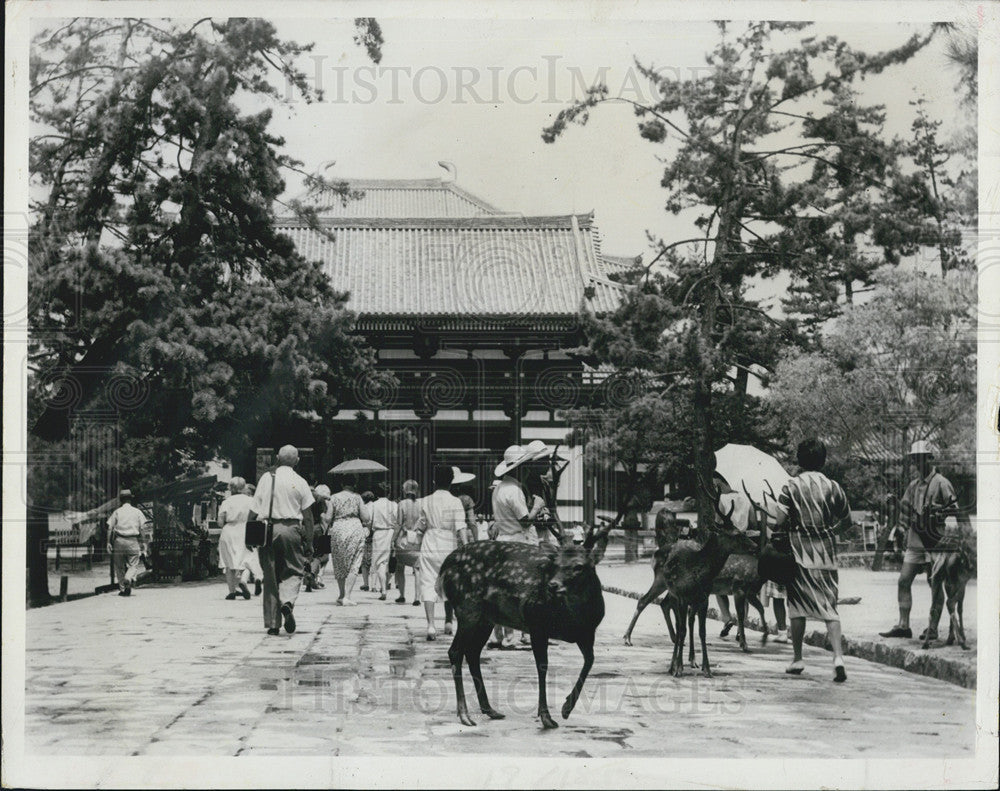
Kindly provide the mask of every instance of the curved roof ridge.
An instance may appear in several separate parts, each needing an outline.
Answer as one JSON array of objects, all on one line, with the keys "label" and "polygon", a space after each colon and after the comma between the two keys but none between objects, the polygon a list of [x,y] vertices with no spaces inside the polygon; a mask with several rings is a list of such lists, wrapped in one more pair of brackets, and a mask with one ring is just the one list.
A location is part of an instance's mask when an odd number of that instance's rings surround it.
[{"label": "curved roof ridge", "polygon": [[[534,216],[511,214],[480,215],[465,217],[338,217],[334,216],[320,217],[320,225],[325,228],[415,228],[419,229],[448,228],[492,228],[515,229],[519,228],[532,229],[540,228],[571,229],[574,217],[582,230],[590,230],[593,226],[593,214]],[[276,226],[289,228],[310,226],[308,222],[297,217],[279,217]]]}]

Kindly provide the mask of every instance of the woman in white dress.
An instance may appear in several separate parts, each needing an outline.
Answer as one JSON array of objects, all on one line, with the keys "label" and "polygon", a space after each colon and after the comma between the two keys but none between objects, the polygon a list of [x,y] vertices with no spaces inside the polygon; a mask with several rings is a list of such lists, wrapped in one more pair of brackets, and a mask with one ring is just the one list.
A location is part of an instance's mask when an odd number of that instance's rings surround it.
[{"label": "woman in white dress", "polygon": [[379,593],[379,600],[385,601],[388,584],[388,566],[393,536],[397,527],[398,509],[397,504],[388,498],[389,484],[380,481],[375,487],[379,497],[371,504],[372,518],[372,570],[370,576],[372,590]]},{"label": "woman in white dress", "polygon": [[420,550],[420,597],[424,604],[427,626],[427,641],[435,640],[434,612],[437,599],[436,584],[442,563],[451,552],[466,542],[466,513],[461,501],[449,491],[454,475],[452,467],[439,464],[434,471],[434,491],[420,501],[420,517],[417,524],[417,531],[423,535]]},{"label": "woman in white dress", "polygon": [[229,591],[226,600],[236,600],[238,591],[246,600],[251,598],[247,584],[251,573],[247,565],[248,550],[245,541],[246,520],[252,504],[252,498],[245,493],[246,481],[240,477],[233,477],[229,486],[231,494],[220,506],[218,512],[218,522],[222,528],[219,539],[219,566],[224,572]]}]

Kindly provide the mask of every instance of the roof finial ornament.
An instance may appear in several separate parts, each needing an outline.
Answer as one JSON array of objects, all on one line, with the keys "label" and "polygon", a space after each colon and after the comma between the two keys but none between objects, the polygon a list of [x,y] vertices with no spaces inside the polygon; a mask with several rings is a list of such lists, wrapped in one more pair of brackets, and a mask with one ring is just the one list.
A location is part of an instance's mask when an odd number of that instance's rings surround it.
[{"label": "roof finial ornament", "polygon": [[438,165],[444,169],[449,174],[450,178],[442,179],[442,183],[449,183],[457,181],[457,168],[451,161],[439,161]]}]

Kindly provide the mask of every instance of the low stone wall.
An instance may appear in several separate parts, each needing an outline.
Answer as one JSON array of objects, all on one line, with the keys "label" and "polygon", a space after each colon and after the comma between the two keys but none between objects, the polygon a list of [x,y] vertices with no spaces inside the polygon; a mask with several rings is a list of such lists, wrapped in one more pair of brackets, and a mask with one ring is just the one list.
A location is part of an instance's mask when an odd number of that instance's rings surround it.
[{"label": "low stone wall", "polygon": [[[843,650],[845,654],[897,668],[913,673],[934,678],[968,688],[976,688],[976,667],[946,658],[932,652],[892,645],[877,641],[842,637]],[[804,642],[811,646],[830,650],[825,629],[805,633]],[[638,600],[641,594],[602,584],[603,591]],[[761,623],[754,617],[748,616],[745,623],[748,628],[761,631]],[[712,619],[721,620],[717,611],[710,607],[707,614]],[[776,634],[775,626],[769,626],[769,633]],[[656,599],[654,603],[658,605],[662,599]]]}]

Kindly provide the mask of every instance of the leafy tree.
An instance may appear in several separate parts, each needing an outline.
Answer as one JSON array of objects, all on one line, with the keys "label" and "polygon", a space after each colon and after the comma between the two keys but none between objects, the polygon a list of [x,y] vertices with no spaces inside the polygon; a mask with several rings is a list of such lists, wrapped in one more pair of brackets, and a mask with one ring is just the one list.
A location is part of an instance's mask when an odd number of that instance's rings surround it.
[{"label": "leafy tree", "polygon": [[[876,230],[875,240],[884,245],[889,261],[898,261],[899,255],[914,255],[927,246],[935,251],[942,275],[955,268],[971,268],[972,262],[963,240],[962,230],[974,228],[976,223],[976,185],[969,180],[974,173],[975,153],[971,157],[971,163],[963,170],[961,159],[970,162],[964,141],[950,142],[941,140],[939,132],[942,122],[929,117],[924,99],[911,103],[916,106],[916,116],[912,124],[912,138],[900,145],[911,167],[896,175],[881,227]],[[953,160],[958,160],[958,170],[948,166]]]},{"label": "leafy tree", "polygon": [[842,466],[858,492],[857,502],[875,503],[877,498],[905,483],[899,466],[912,440],[929,439],[938,444],[951,467],[966,471],[974,470],[976,379],[976,288],[973,273],[960,270],[949,272],[943,279],[916,272],[888,267],[877,271],[877,286],[869,303],[849,306],[824,336],[821,351],[790,354],[780,363],[768,394],[770,408],[793,442],[808,436],[821,436],[831,447],[831,458]]},{"label": "leafy tree", "polygon": [[[648,105],[608,95],[606,85],[595,85],[581,102],[562,110],[543,134],[545,142],[552,142],[573,123],[585,124],[593,108],[607,101],[624,101],[634,107],[640,135],[656,144],[670,144],[661,183],[667,191],[666,209],[671,212],[693,211],[698,237],[669,243],[657,240],[658,259],[665,257],[675,267],[678,289],[660,301],[670,303],[672,319],[658,350],[647,337],[637,344],[644,354],[659,354],[681,363],[681,375],[690,381],[690,400],[694,426],[695,470],[709,479],[717,436],[713,418],[717,390],[725,389],[730,370],[739,364],[729,340],[742,323],[735,315],[763,318],[760,308],[743,300],[743,287],[749,277],[802,267],[799,257],[814,250],[829,229],[828,220],[807,217],[811,163],[822,163],[834,175],[846,173],[860,185],[870,180],[866,170],[883,148],[876,137],[858,126],[836,127],[845,115],[836,108],[825,119],[815,117],[815,107],[824,97],[844,104],[851,82],[903,62],[929,42],[935,31],[915,35],[897,48],[873,55],[857,51],[836,37],[798,37],[806,25],[755,21],[730,38],[727,24],[720,23],[721,39],[706,58],[709,69],[694,77],[681,80],[639,63],[639,67],[657,88],[658,102]],[[714,515],[709,497],[699,496],[699,518],[708,522]],[[668,255],[683,244],[693,247],[692,254],[678,258]],[[803,139],[801,144],[786,146],[776,139],[779,134]],[[794,225],[795,235],[782,232]]]},{"label": "leafy tree", "polygon": [[[117,447],[123,477],[132,484],[171,477],[217,453],[234,457],[297,409],[325,414],[360,373],[373,366],[372,353],[351,333],[353,317],[317,262],[304,260],[275,225],[275,204],[285,187],[282,172],[301,165],[282,151],[283,140],[268,131],[273,107],[292,100],[284,95],[289,85],[307,102],[317,97],[295,61],[311,47],[279,40],[271,23],[258,19],[200,20],[186,26],[157,19],[70,19],[37,34],[30,66],[32,217],[29,257],[30,328],[29,419],[33,457],[40,463],[54,453],[82,454],[79,429],[101,412],[117,415]],[[377,60],[383,38],[375,20],[358,20],[356,39]],[[78,488],[82,507],[110,494],[114,484],[104,475]],[[32,494],[55,507],[57,493],[40,486]]]}]

